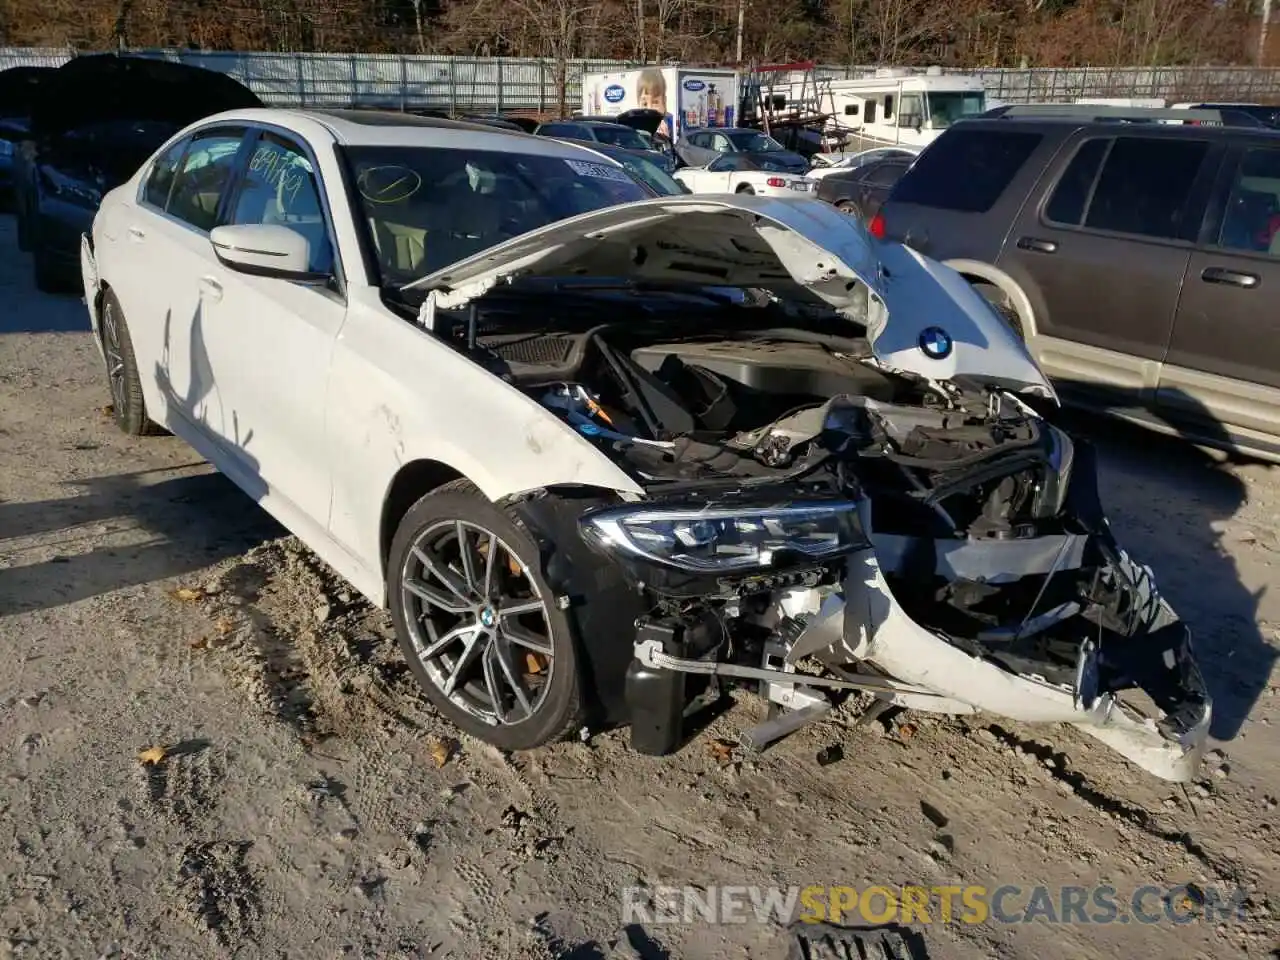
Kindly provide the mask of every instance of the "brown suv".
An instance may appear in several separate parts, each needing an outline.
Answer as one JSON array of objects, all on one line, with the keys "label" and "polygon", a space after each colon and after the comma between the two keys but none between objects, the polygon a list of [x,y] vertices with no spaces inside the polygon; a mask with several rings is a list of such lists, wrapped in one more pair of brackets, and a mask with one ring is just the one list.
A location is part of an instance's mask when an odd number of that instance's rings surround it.
[{"label": "brown suv", "polygon": [[895,187],[872,226],[875,234],[899,241],[951,266],[972,281],[1024,335],[1033,354],[1067,401],[1096,408],[1210,445],[1280,462],[1280,298],[1280,206],[1280,132],[1183,123],[1128,123],[1082,118],[1002,116],[958,122],[925,150]]}]

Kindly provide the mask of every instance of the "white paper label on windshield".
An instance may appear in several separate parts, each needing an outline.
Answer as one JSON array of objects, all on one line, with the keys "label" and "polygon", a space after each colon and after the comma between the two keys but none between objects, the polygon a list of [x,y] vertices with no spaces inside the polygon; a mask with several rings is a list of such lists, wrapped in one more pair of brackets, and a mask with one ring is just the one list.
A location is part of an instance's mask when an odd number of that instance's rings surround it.
[{"label": "white paper label on windshield", "polygon": [[565,160],[567,164],[577,175],[626,183],[632,182],[623,169],[604,164],[574,160]]}]

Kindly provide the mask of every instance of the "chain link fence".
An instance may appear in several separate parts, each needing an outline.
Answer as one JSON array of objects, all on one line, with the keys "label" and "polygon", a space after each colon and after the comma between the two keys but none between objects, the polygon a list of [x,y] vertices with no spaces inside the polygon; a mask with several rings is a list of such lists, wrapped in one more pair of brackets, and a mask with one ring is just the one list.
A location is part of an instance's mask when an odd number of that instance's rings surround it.
[{"label": "chain link fence", "polygon": [[[554,60],[363,54],[167,51],[138,50],[131,53],[174,60],[230,74],[248,86],[268,104],[279,106],[378,106],[398,109],[427,108],[473,112],[516,111],[544,114],[556,112],[559,102],[558,69]],[[1069,102],[1081,97],[1163,97],[1170,101],[1209,100],[1280,102],[1280,69],[1197,67],[1159,68],[1056,68],[945,70],[981,76],[990,99],[1006,102]],[[71,51],[46,48],[0,48],[0,69],[23,65],[55,66],[71,58]],[[580,103],[582,74],[623,69],[631,65],[624,61],[574,60],[567,63],[566,102],[572,110]],[[823,67],[818,68],[821,76],[836,79],[870,74],[874,67]]]}]

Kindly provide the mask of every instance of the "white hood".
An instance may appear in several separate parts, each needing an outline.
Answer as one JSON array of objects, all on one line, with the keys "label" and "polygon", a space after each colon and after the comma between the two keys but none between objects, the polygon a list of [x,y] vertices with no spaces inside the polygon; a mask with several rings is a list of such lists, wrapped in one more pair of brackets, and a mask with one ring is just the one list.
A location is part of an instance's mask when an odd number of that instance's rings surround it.
[{"label": "white hood", "polygon": [[[828,304],[864,330],[874,355],[888,369],[922,376],[935,383],[966,375],[1053,395],[1051,388],[1020,340],[959,274],[900,245],[875,241],[855,219],[813,199],[780,199],[728,194],[666,197],[606,208],[549,225],[491,248],[413,282],[404,289],[434,291],[423,310],[458,308],[500,283],[527,276],[620,277],[653,282],[684,282],[766,289],[783,298]],[[933,355],[925,352],[923,341],[935,347]]]}]

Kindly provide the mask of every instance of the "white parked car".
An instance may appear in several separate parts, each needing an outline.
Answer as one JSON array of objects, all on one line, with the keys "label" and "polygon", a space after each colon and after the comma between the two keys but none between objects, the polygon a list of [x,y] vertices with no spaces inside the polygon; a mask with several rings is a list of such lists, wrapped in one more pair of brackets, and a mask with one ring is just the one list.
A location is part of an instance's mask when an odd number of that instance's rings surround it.
[{"label": "white parked car", "polygon": [[[505,749],[533,748],[587,725],[630,722],[636,749],[657,755],[677,748],[685,706],[710,686],[747,685],[791,711],[747,735],[762,746],[858,690],[902,706],[946,712],[991,711],[1027,721],[1071,721],[1164,778],[1187,779],[1203,749],[1211,708],[1183,624],[1155,591],[1150,574],[1117,547],[1096,499],[1093,455],[1035,411],[1055,409],[1054,393],[1019,340],[960,275],[902,246],[882,243],[827,205],[730,194],[650,198],[622,169],[571,145],[463,123],[367,113],[256,110],[214,116],[182,132],[104,201],[81,251],[85,292],[120,427],[135,435],[161,424],[191,444],[377,605],[389,606],[403,653],[430,698],[461,728]],[[1155,703],[1146,719],[1127,693],[1141,686]]]},{"label": "white parked car", "polygon": [[812,180],[819,180],[834,173],[852,171],[870,162],[897,157],[915,157],[924,147],[913,145],[897,145],[899,146],[879,147],[848,154],[817,154],[814,158],[814,165],[805,176]]},{"label": "white parked car", "polygon": [[693,194],[712,193],[753,194],[764,196],[811,196],[817,185],[805,175],[785,172],[756,157],[730,153],[720,155],[705,166],[679,168],[672,176],[686,185]]}]

